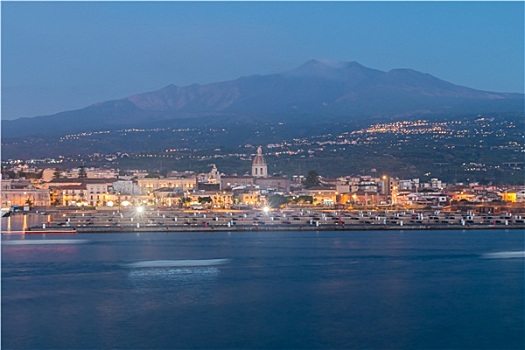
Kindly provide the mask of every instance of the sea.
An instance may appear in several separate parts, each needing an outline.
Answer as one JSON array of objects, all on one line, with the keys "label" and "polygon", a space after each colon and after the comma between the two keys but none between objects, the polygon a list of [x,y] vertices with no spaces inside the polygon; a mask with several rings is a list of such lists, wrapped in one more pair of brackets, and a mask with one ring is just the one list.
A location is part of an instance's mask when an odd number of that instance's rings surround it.
[{"label": "sea", "polygon": [[60,235],[2,235],[1,262],[1,349],[523,349],[525,345],[525,283],[524,234],[522,230],[395,231],[146,233],[123,233]]}]

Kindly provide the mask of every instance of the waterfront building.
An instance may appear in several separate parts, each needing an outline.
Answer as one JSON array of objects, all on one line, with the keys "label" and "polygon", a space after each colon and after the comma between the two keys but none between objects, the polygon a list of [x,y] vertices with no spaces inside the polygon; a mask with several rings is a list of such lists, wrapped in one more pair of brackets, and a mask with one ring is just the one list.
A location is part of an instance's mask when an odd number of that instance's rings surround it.
[{"label": "waterfront building", "polygon": [[90,179],[85,182],[86,189],[87,193],[87,201],[90,206],[106,206],[109,201],[114,198],[109,194],[113,192],[112,185],[113,181],[98,180]]},{"label": "waterfront building", "polygon": [[32,188],[30,189],[14,189],[2,190],[2,207],[22,206],[49,206],[51,202],[49,192],[46,190]]},{"label": "waterfront building", "polygon": [[233,197],[233,193],[230,191],[226,191],[195,191],[186,193],[186,198],[190,199],[186,203],[192,208],[197,209],[230,209],[234,202]]},{"label": "waterfront building", "polygon": [[189,190],[193,190],[197,188],[197,176],[193,173],[184,173],[184,175],[168,177],[166,178],[143,178],[137,180],[137,184],[140,189],[142,194],[147,195],[153,195],[153,191],[157,190],[161,188],[170,188],[174,189],[177,188],[185,191]]},{"label": "waterfront building", "polygon": [[178,190],[171,188],[161,188],[153,191],[153,196],[155,205],[165,207],[174,207],[178,208],[182,207],[183,201],[185,195],[183,191]]},{"label": "waterfront building", "polygon": [[[2,202],[1,204],[2,208],[9,208],[15,206],[23,207],[26,206],[50,206],[50,198],[49,191],[44,189],[38,189],[33,187],[30,182],[13,180],[1,180],[1,198]],[[26,184],[25,186],[21,184]]]},{"label": "waterfront building", "polygon": [[364,207],[369,206],[374,207],[378,206],[383,205],[383,206],[388,204],[388,196],[377,193],[379,192],[363,191],[353,192],[351,195],[346,195],[341,198],[340,203],[347,204],[352,204],[352,206],[362,206]]},{"label": "waterfront building", "polygon": [[82,203],[82,205],[95,206],[106,206],[111,199],[111,195],[113,192],[113,183],[117,179],[97,179],[75,178],[70,179],[64,178],[54,179],[41,185],[46,189],[49,189],[51,201],[54,205],[78,205],[78,203]]},{"label": "waterfront building", "polygon": [[54,187],[50,190],[50,194],[52,199],[52,203],[56,205],[69,206],[75,205],[78,206],[84,206],[88,205],[87,201],[88,195],[87,189],[85,184],[81,185],[63,186],[58,186]]},{"label": "waterfront building", "polygon": [[244,186],[241,188],[236,189],[233,191],[234,195],[234,203],[239,206],[252,207],[260,207],[265,206],[267,202],[265,195],[268,194],[268,191],[257,186]]},{"label": "waterfront building", "polygon": [[305,189],[300,193],[307,196],[311,196],[313,199],[313,205],[320,205],[329,207],[334,206],[337,202],[337,197],[338,193],[336,190],[335,186],[319,186]]}]

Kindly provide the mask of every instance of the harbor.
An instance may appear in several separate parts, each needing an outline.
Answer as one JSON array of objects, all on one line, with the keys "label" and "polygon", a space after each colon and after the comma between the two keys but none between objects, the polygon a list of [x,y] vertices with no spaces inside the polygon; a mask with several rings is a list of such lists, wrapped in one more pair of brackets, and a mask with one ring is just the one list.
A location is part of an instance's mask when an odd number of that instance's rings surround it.
[{"label": "harbor", "polygon": [[346,231],[393,230],[502,229],[525,229],[525,220],[523,215],[510,213],[484,214],[430,211],[355,211],[313,210],[260,210],[226,211],[172,210],[141,210],[113,211],[84,211],[80,210],[24,213],[18,213],[2,219],[2,234],[55,234],[141,232],[203,232],[226,231],[327,231],[342,230]]}]

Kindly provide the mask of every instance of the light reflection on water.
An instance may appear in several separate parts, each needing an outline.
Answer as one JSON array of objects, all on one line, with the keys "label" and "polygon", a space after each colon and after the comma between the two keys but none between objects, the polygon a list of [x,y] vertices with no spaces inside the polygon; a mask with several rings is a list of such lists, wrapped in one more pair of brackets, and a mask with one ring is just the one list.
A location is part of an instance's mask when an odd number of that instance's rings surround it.
[{"label": "light reflection on water", "polygon": [[185,268],[161,268],[141,269],[133,270],[128,273],[128,277],[131,283],[137,287],[150,287],[152,282],[160,282],[164,283],[169,282],[175,283],[180,286],[181,284],[188,285],[199,283],[204,283],[213,282],[218,278],[220,270],[216,267],[189,267]]},{"label": "light reflection on water", "polygon": [[20,246],[22,245],[27,246],[31,245],[35,246],[50,245],[67,245],[84,244],[89,243],[89,240],[83,239],[45,239],[45,236],[44,239],[31,239],[7,240],[3,240],[1,244],[5,246]]},{"label": "light reflection on water", "polygon": [[33,213],[27,214],[18,213],[10,216],[1,218],[1,224],[0,228],[2,232],[15,231],[21,231],[33,226],[42,226],[42,224],[50,220],[52,218],[48,215],[34,214]]}]

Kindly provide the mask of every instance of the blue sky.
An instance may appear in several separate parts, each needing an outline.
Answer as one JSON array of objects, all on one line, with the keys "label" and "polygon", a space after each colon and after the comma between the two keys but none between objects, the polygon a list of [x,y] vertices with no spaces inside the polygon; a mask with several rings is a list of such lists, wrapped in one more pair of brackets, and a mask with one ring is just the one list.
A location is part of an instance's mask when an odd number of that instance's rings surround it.
[{"label": "blue sky", "polygon": [[457,84],[484,90],[506,92],[524,92],[524,2],[219,2],[2,2],[2,119],[44,115],[84,107],[93,103],[158,89],[169,84],[184,85],[228,80],[247,75],[276,73],[292,69],[313,57],[344,61],[357,61],[366,66],[386,71],[395,68],[411,68]]}]

